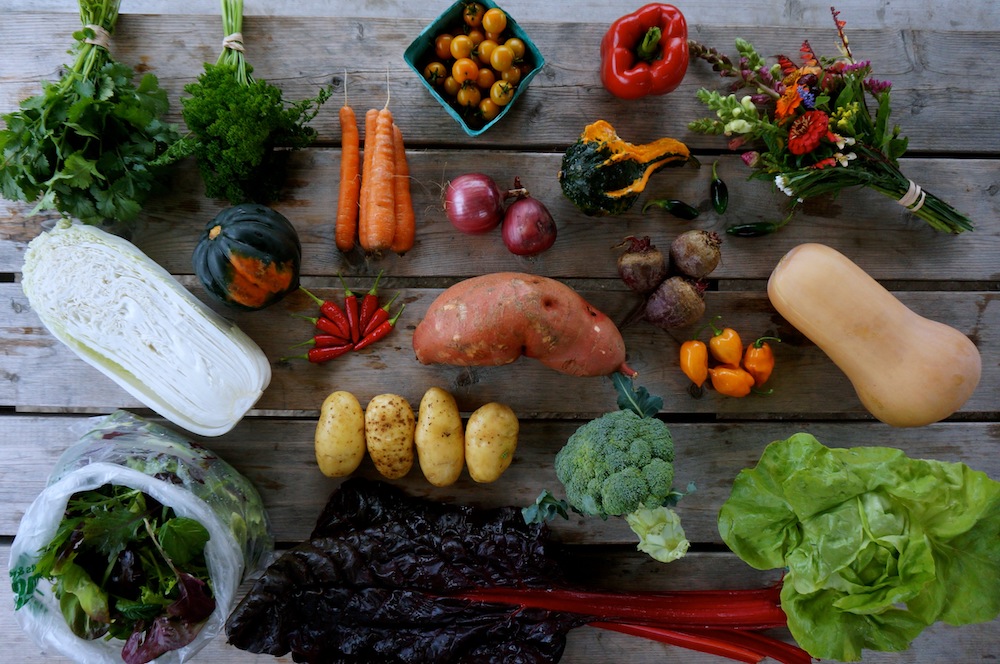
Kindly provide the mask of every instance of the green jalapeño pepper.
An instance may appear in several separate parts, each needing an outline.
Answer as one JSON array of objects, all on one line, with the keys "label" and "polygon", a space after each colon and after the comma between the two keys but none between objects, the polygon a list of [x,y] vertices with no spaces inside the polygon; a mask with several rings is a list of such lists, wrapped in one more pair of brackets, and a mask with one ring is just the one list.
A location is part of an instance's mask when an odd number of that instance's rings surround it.
[{"label": "green jalape\u00f1o pepper", "polygon": [[650,95],[666,94],[677,88],[684,77],[689,63],[689,51],[686,19],[677,8],[669,4],[651,3],[615,21],[602,39],[600,74],[603,86],[615,96],[624,99],[635,99]]}]

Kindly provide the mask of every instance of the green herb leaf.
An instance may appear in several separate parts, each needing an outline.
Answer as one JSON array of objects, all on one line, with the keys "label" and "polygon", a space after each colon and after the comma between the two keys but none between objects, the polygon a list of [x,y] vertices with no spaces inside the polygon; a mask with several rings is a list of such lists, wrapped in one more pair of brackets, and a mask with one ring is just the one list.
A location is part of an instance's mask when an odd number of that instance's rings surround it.
[{"label": "green herb leaf", "polygon": [[169,558],[177,565],[185,565],[198,555],[203,555],[205,546],[211,537],[208,530],[200,523],[192,519],[184,517],[176,517],[167,521],[160,526],[157,536],[161,545]]}]

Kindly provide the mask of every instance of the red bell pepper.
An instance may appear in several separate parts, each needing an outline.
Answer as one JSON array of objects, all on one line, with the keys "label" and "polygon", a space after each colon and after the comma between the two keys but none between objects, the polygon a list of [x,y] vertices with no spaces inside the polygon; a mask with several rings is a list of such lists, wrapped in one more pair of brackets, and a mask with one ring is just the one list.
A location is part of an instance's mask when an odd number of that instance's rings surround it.
[{"label": "red bell pepper", "polygon": [[666,94],[677,88],[683,79],[689,63],[689,51],[686,20],[680,10],[669,4],[651,3],[628,15],[622,17],[613,23],[602,40],[600,76],[604,87],[615,96],[624,99],[635,99],[650,95]]}]

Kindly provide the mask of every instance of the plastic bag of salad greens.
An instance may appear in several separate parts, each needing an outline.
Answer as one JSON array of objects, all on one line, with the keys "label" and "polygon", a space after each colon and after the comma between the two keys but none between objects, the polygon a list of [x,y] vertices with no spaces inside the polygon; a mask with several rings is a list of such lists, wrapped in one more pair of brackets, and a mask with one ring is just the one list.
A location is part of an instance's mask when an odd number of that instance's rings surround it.
[{"label": "plastic bag of salad greens", "polygon": [[223,628],[241,582],[263,570],[273,557],[273,539],[264,506],[254,486],[234,468],[207,449],[169,429],[120,410],[108,416],[90,420],[91,428],[60,457],[45,488],[24,514],[11,549],[9,570],[18,622],[43,650],[56,651],[79,662],[139,664],[150,661],[169,664],[187,661]]}]

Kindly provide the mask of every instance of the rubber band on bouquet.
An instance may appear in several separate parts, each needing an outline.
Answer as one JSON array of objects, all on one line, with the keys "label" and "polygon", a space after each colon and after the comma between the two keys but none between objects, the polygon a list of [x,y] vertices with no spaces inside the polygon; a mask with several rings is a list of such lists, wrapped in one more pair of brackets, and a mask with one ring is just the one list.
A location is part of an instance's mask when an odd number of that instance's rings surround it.
[{"label": "rubber band on bouquet", "polygon": [[926,198],[926,194],[921,187],[911,180],[909,180],[909,187],[907,191],[897,202],[912,212],[917,212],[923,205]]},{"label": "rubber band on bouquet", "polygon": [[83,40],[85,43],[93,45],[109,50],[111,36],[110,32],[103,28],[102,26],[94,24],[87,24],[83,27],[94,31],[94,37],[88,37]]}]

